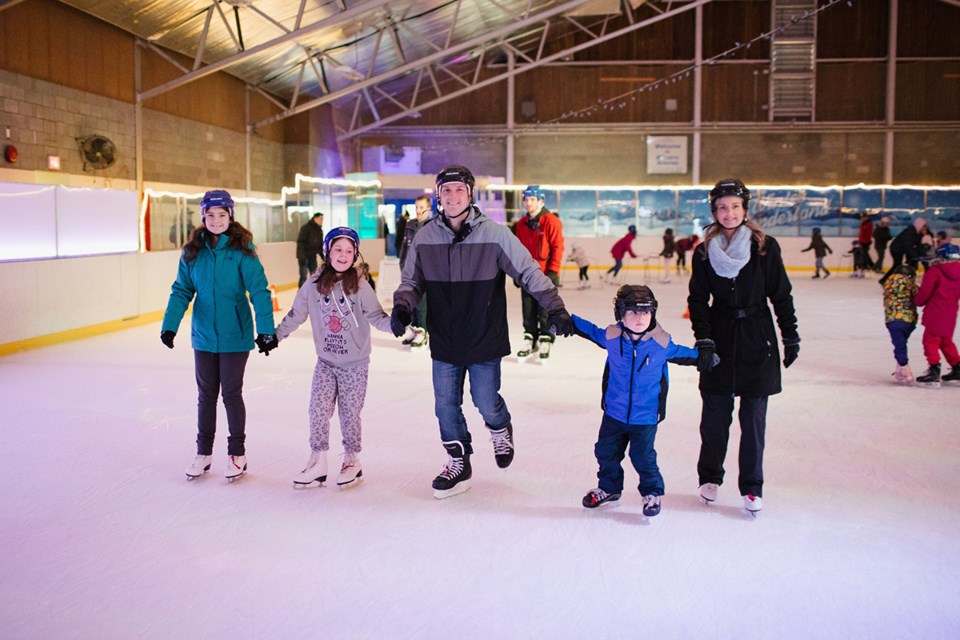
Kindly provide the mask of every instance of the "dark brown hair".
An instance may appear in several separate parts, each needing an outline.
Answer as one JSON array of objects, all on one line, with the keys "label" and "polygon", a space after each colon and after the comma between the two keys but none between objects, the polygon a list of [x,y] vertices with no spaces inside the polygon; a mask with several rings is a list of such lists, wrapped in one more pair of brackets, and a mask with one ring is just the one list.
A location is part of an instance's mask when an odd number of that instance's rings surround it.
[{"label": "dark brown hair", "polygon": [[345,294],[352,294],[357,292],[359,288],[359,275],[355,266],[348,269],[341,273],[337,272],[325,258],[324,264],[319,274],[316,278],[317,291],[322,295],[328,295],[332,292],[334,284],[339,280]]},{"label": "dark brown hair", "polygon": [[[249,246],[253,240],[252,233],[236,221],[231,221],[225,232],[228,238],[228,247],[236,248],[247,255],[255,256],[257,251]],[[183,249],[182,257],[188,264],[192,262],[212,234],[202,225],[194,230],[189,240]]]}]

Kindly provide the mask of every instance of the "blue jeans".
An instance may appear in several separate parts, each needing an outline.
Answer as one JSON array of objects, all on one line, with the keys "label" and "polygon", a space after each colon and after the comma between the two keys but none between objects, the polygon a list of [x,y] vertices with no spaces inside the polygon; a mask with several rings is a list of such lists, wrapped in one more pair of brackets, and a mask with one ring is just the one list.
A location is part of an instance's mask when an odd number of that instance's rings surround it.
[{"label": "blue jeans", "polygon": [[640,481],[638,487],[641,495],[664,495],[664,482],[658,466],[654,442],[657,431],[657,425],[628,425],[604,414],[595,448],[595,455],[599,464],[598,477],[598,487],[609,493],[623,493],[624,473],[621,464],[629,445],[629,455]]},{"label": "blue jeans", "polygon": [[501,360],[497,358],[489,361],[466,365],[457,365],[433,359],[433,383],[435,399],[435,413],[439,422],[441,438],[442,442],[461,441],[467,453],[472,453],[471,437],[462,409],[464,382],[469,373],[471,398],[484,420],[488,429],[495,430],[507,427],[510,423],[511,417],[504,401],[499,392],[501,381]]},{"label": "blue jeans", "polygon": [[900,320],[897,320],[886,323],[894,349],[894,355],[896,360],[899,365],[904,366],[908,365],[908,353],[907,344],[910,336],[916,327],[916,323],[910,323]]}]

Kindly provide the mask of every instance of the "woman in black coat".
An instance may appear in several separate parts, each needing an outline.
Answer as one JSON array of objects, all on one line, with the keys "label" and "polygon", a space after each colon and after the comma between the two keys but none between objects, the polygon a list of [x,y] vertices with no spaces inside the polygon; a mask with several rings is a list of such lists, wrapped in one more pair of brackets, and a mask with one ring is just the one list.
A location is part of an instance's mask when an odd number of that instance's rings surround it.
[{"label": "woman in black coat", "polygon": [[700,427],[701,445],[698,467],[701,496],[708,502],[715,501],[724,476],[724,464],[736,395],[740,397],[739,416],[741,431],[739,458],[739,488],[747,511],[760,511],[763,482],[762,467],[768,396],[781,392],[780,358],[776,332],[768,301],[773,305],[784,347],[783,365],[788,368],[797,358],[800,342],[790,283],[783,264],[779,244],[746,216],[751,193],[739,179],[727,179],[719,182],[710,193],[710,204],[715,222],[705,228],[705,239],[694,251],[688,301],[691,321],[701,358],[710,359],[714,350],[721,360],[711,371],[701,366],[700,389],[703,404]]}]

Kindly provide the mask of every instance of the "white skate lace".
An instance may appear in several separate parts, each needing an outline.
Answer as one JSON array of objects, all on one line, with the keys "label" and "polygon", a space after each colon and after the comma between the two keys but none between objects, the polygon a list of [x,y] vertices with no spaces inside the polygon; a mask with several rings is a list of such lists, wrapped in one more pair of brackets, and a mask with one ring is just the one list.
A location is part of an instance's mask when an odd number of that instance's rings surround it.
[{"label": "white skate lace", "polygon": [[607,498],[610,494],[598,488],[593,490],[590,492],[593,497],[593,503],[597,504],[601,502]]},{"label": "white skate lace", "polygon": [[463,470],[464,466],[462,458],[458,458],[448,457],[448,460],[439,475],[446,479],[451,479],[459,475]]},{"label": "white skate lace", "polygon": [[495,455],[506,455],[510,453],[513,448],[513,446],[507,429],[502,429],[500,430],[491,432],[491,439]]}]

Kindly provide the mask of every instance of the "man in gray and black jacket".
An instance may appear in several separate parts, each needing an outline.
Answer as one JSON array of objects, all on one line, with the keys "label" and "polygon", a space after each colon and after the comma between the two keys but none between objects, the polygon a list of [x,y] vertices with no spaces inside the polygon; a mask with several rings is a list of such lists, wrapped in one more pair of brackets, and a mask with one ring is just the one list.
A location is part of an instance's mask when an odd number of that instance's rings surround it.
[{"label": "man in gray and black jacket", "polygon": [[439,215],[424,224],[408,249],[400,285],[394,294],[392,329],[398,337],[404,333],[420,297],[427,294],[430,301],[426,321],[433,364],[433,386],[442,442],[448,454],[448,461],[433,483],[436,498],[446,498],[469,489],[471,438],[461,407],[465,377],[469,374],[472,398],[490,432],[497,464],[501,469],[511,465],[514,453],[513,429],[510,414],[499,392],[501,359],[510,353],[505,282],[508,276],[547,310],[550,323],[560,335],[572,335],[574,325],[555,286],[507,227],[492,221],[474,205],[475,177],[465,166],[448,166],[436,176]]}]

